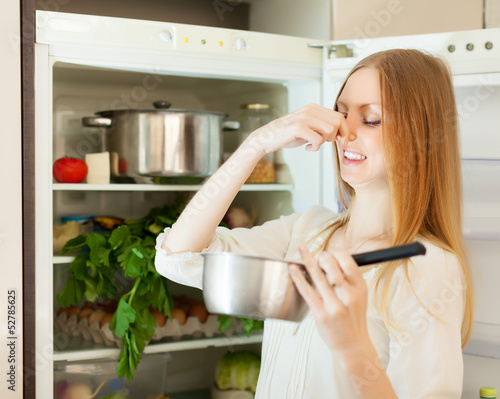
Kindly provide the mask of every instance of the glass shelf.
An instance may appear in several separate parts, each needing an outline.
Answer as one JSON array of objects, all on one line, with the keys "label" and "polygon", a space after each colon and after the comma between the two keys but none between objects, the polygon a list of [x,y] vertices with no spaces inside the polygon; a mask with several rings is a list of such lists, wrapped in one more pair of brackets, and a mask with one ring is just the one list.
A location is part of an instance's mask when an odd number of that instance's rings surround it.
[{"label": "glass shelf", "polygon": [[[51,188],[55,191],[158,191],[190,191],[194,192],[199,190],[203,186],[199,184],[193,185],[170,185],[148,184],[129,184],[125,183],[121,184],[91,184],[81,183],[77,184],[67,183],[53,183]],[[294,188],[292,184],[286,184],[279,183],[275,184],[247,184],[243,185],[240,191],[290,191]]]},{"label": "glass shelf", "polygon": [[[174,341],[154,343],[147,345],[144,350],[145,354],[172,352],[196,349],[201,349],[209,347],[228,347],[236,345],[241,345],[261,343],[263,335],[258,333],[247,336],[222,336],[210,338],[205,338],[195,339],[191,338]],[[66,343],[65,350],[59,351],[54,349],[53,361],[75,361],[108,358],[117,359],[121,350],[117,347],[108,347],[102,344],[96,344],[91,341],[86,341],[81,338],[70,338],[69,342]]]},{"label": "glass shelf", "polygon": [[68,264],[72,262],[75,258],[75,256],[54,256],[53,259],[53,264]]}]

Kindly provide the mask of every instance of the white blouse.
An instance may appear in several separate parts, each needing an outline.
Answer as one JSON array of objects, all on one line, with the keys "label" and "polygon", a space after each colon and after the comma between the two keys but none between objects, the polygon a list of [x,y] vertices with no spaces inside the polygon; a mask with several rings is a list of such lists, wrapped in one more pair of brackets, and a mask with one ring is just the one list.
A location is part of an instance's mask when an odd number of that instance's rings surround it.
[{"label": "white blouse", "polygon": [[[390,334],[378,312],[369,305],[367,315],[370,338],[399,398],[461,398],[463,367],[461,347],[461,325],[463,317],[465,284],[462,272],[456,257],[425,241],[427,255],[413,258],[408,267],[411,286],[402,267],[396,270],[392,281],[390,293],[392,312],[397,318],[397,329]],[[358,394],[352,383],[354,378],[348,375],[320,336],[310,311],[301,323],[265,319],[262,353],[262,362],[256,395],[256,399],[302,398],[315,399],[357,398]],[[295,213],[250,229],[237,228],[232,230],[219,227],[209,246],[202,252],[232,252],[288,260],[299,260],[298,247],[316,235],[333,222],[337,215],[322,206],[314,206],[302,213]],[[182,284],[202,289],[203,260],[201,254],[187,253],[168,255],[161,246],[170,228],[157,237],[155,264],[158,272],[169,279]],[[324,246],[328,230],[306,244],[311,251]],[[368,382],[377,371],[367,363],[365,375],[355,377],[359,383]],[[368,284],[381,268],[375,267],[363,274]],[[373,302],[373,288],[370,288],[369,302]]]}]

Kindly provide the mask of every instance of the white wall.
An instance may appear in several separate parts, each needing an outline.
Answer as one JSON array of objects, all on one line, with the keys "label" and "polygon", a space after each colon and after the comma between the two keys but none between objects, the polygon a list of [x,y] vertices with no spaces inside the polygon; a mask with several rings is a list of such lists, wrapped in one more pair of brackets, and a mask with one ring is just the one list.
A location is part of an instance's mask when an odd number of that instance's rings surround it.
[{"label": "white wall", "polygon": [[483,28],[483,0],[421,0],[417,1],[409,0],[332,0],[334,5],[333,12],[333,39],[359,39],[367,37],[378,37],[442,32],[478,29]]},{"label": "white wall", "polygon": [[[313,38],[326,40],[331,39],[337,40],[367,37],[374,37],[478,29],[483,28],[483,0],[318,0],[242,0],[250,5],[250,29],[255,31]],[[486,0],[486,17],[487,27],[493,27],[500,23],[500,0]]]},{"label": "white wall", "polygon": [[[0,372],[2,376],[1,397],[6,399],[23,397],[22,362],[23,358],[22,337],[22,186],[21,131],[21,93],[20,62],[20,5],[19,1],[2,2],[2,11],[0,15],[0,118],[1,122],[0,135],[1,140],[0,149],[0,178],[2,189],[0,193],[0,266],[1,270],[0,287],[0,360]],[[8,338],[7,330],[8,324],[8,291],[16,290],[14,308],[10,307],[11,313],[15,308],[15,338]],[[7,374],[11,366],[15,366],[15,391],[7,389]],[[13,342],[13,351],[5,344]],[[14,361],[8,362],[8,358],[12,353]],[[11,300],[10,306],[14,305]]]},{"label": "white wall", "polygon": [[61,12],[96,15],[170,22],[238,29],[248,29],[248,8],[247,4],[238,0],[132,0],[35,0],[35,9]]},{"label": "white wall", "polygon": [[329,0],[246,0],[245,2],[250,3],[250,20],[249,24],[250,30],[254,31],[303,37],[317,39],[328,40],[330,36],[330,19],[331,13]]}]

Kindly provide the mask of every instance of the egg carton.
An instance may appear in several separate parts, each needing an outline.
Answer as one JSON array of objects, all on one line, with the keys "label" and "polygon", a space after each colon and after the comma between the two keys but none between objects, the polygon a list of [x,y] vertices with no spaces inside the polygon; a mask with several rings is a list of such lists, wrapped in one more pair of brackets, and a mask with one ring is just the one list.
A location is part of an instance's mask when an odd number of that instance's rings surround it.
[{"label": "egg carton", "polygon": [[[181,325],[177,319],[168,319],[163,326],[156,326],[151,342],[158,342],[170,340],[177,341],[184,337],[196,338],[220,336],[229,336],[242,331],[242,325],[233,318],[231,326],[222,333],[219,332],[219,323],[217,315],[209,315],[203,324],[197,316],[193,316],[187,317],[186,322]],[[54,319],[54,327],[56,331],[61,331],[72,337],[81,337],[85,340],[108,346],[116,346],[121,347],[121,338],[116,337],[113,331],[109,330],[109,322],[101,326],[99,321],[94,321],[90,326],[87,317],[79,320],[77,315],[71,315],[69,318],[66,313],[62,313]]]},{"label": "egg carton", "polygon": [[63,312],[55,318],[54,323],[54,327],[56,331],[61,331],[71,337],[80,337],[82,334],[80,329],[78,325],[78,316],[74,314],[68,317],[67,313]]},{"label": "egg carton", "polygon": [[218,333],[219,323],[218,319],[216,315],[209,315],[203,324],[201,323],[199,318],[196,316],[187,317],[185,323],[181,325],[177,319],[167,319],[163,326],[157,326],[153,335],[152,339],[155,343],[165,338],[171,338],[175,340],[180,340],[182,336],[190,336],[194,338],[208,337],[212,337]]}]

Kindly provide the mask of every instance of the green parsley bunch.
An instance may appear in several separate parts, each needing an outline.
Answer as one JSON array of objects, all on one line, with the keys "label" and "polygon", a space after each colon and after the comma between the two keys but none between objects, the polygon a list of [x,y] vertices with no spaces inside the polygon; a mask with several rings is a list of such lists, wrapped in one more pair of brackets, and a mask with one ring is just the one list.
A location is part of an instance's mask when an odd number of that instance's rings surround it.
[{"label": "green parsley bunch", "polygon": [[[81,303],[83,297],[92,302],[107,298],[113,298],[121,294],[116,311],[109,327],[122,342],[117,369],[117,376],[132,379],[146,344],[152,337],[157,323],[148,308],[156,309],[169,317],[173,304],[172,298],[167,285],[168,280],[157,273],[154,263],[156,236],[166,227],[170,227],[176,221],[185,205],[179,204],[153,208],[144,218],[129,220],[112,231],[93,232],[88,235],[81,235],[68,241],[63,248],[62,254],[76,250],[80,250],[66,272],[70,273],[63,289],[57,296],[58,302],[64,307]],[[128,291],[122,294],[123,289],[131,285]]]}]

